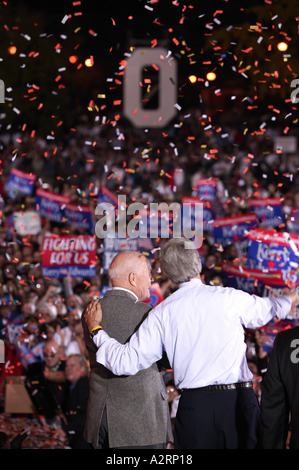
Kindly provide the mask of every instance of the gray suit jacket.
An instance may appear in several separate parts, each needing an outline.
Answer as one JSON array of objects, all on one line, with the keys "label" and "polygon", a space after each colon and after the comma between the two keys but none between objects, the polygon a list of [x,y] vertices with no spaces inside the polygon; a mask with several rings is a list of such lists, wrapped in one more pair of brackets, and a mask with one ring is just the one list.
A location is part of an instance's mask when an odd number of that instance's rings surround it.
[{"label": "gray suit jacket", "polygon": [[[106,404],[109,440],[109,447],[142,446],[164,443],[171,439],[168,400],[168,396],[162,376],[156,364],[145,370],[139,371],[135,376],[116,376],[96,361],[96,354],[97,348],[90,337],[83,315],[82,320],[86,346],[88,350],[91,370],[90,375],[90,388],[84,436],[85,440],[97,446],[98,442],[99,428],[104,407]],[[107,333],[121,343],[127,342],[132,334],[137,330],[151,308],[150,306],[142,302],[136,302],[134,296],[123,290],[108,290],[105,295],[100,301],[103,313],[101,325]]]}]

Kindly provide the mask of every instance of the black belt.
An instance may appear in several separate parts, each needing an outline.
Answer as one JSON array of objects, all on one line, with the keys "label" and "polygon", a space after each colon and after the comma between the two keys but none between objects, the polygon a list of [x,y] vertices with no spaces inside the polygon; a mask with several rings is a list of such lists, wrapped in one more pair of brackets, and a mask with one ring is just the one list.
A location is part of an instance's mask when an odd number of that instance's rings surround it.
[{"label": "black belt", "polygon": [[241,382],[230,384],[222,384],[210,385],[202,387],[189,389],[183,389],[180,391],[223,391],[240,389],[245,388],[252,388],[252,383],[253,382],[250,381],[246,382]]}]

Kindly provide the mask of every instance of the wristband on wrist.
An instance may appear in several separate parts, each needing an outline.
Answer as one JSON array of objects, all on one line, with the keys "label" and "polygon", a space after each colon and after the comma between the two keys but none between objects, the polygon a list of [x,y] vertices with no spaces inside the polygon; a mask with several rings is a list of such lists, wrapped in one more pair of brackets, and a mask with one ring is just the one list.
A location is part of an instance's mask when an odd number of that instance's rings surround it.
[{"label": "wristband on wrist", "polygon": [[99,325],[95,327],[90,331],[90,335],[91,339],[103,328]]},{"label": "wristband on wrist", "polygon": [[98,329],[102,329],[102,326],[98,325],[92,329],[91,332],[92,332]]}]

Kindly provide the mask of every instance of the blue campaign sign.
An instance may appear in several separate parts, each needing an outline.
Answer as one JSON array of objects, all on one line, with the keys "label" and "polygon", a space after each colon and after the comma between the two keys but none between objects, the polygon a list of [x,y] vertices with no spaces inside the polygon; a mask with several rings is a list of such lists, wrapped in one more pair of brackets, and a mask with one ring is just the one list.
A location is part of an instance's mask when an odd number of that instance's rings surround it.
[{"label": "blue campaign sign", "polygon": [[247,215],[234,216],[221,218],[214,220],[213,224],[215,244],[216,243],[219,245],[225,246],[244,240],[246,236],[250,229],[256,227],[257,223],[257,219],[255,214],[245,214]]},{"label": "blue campaign sign", "polygon": [[92,216],[91,208],[88,206],[83,206],[72,204],[63,205],[61,209],[63,218],[62,221],[69,225],[75,226],[76,228],[85,230],[93,234],[94,232],[94,222]]},{"label": "blue campaign sign", "polygon": [[216,216],[215,210],[213,205],[209,201],[205,201],[198,198],[192,197],[182,197],[182,221],[183,227],[187,227],[189,223],[193,229],[195,226],[195,210],[196,204],[202,204],[202,216],[203,220],[201,221],[202,225],[203,232],[213,232],[213,223]]},{"label": "blue campaign sign", "polygon": [[258,229],[249,231],[248,240],[248,263],[250,267],[257,269],[280,270],[285,283],[293,284],[295,285],[299,283],[299,236],[284,232],[269,231],[261,229]]},{"label": "blue campaign sign", "polygon": [[32,195],[34,188],[34,184],[36,179],[36,175],[32,174],[33,173],[28,174],[14,168],[11,171],[7,182],[5,188],[6,193],[14,200],[18,195]]},{"label": "blue campaign sign", "polygon": [[275,339],[275,338],[278,333],[287,329],[293,328],[298,325],[299,321],[297,317],[292,319],[287,319],[276,321],[278,320],[273,320],[266,325],[266,326],[262,328],[265,334],[265,342],[263,345],[263,350],[269,354],[272,352],[273,346]]},{"label": "blue campaign sign", "polygon": [[98,194],[98,203],[109,203],[113,205],[117,206],[118,202],[118,198],[116,194],[115,194],[111,191],[105,186],[102,186]]},{"label": "blue campaign sign", "polygon": [[287,223],[287,230],[291,233],[298,235],[299,235],[299,207],[294,207],[291,212],[288,218]]},{"label": "blue campaign sign", "polygon": [[140,252],[150,260],[154,257],[151,251],[153,248],[153,241],[149,238],[116,238],[118,237],[112,238],[105,237],[103,244],[103,268],[105,273],[107,273],[110,265],[114,257],[119,253],[123,251],[131,251]]},{"label": "blue campaign sign", "polygon": [[202,178],[197,181],[196,184],[199,198],[202,200],[209,201],[214,201],[216,197],[217,189],[217,181],[216,179],[212,179]]},{"label": "blue campaign sign", "polygon": [[287,287],[284,282],[281,275],[281,271],[274,271],[272,272],[264,270],[252,269],[242,266],[236,266],[232,264],[222,263],[222,271],[225,277],[226,285],[233,288],[240,289],[251,294],[255,294],[260,296],[264,296],[265,290],[270,286],[279,286],[284,285],[285,289]]},{"label": "blue campaign sign", "polygon": [[63,215],[62,208],[70,201],[68,197],[59,195],[39,188],[36,191],[36,209],[39,213],[42,218],[47,218],[54,222],[62,223]]},{"label": "blue campaign sign", "polygon": [[260,222],[260,226],[264,228],[273,228],[278,227],[285,222],[284,215],[282,210],[281,199],[279,198],[251,198],[248,202],[249,207],[251,211],[255,213]]}]

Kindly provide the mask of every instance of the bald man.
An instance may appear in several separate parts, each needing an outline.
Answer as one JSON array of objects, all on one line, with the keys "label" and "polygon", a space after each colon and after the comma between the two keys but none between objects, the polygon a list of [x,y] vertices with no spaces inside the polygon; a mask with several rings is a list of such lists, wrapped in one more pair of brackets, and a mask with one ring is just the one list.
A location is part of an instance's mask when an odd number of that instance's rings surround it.
[{"label": "bald man", "polygon": [[[90,391],[84,435],[85,440],[98,449],[118,448],[139,449],[164,449],[168,441],[172,440],[169,415],[168,396],[160,370],[156,363],[133,376],[115,376],[103,366],[96,362],[96,356],[97,348],[92,339],[98,329],[90,333],[85,322],[83,312],[82,319],[86,347],[89,353],[91,371],[90,376]],[[151,266],[146,257],[138,252],[120,252],[113,260],[108,272],[112,287],[100,301],[103,313],[102,325],[110,336],[122,343],[126,343],[146,317],[151,307],[142,301],[149,297],[151,281]]]}]

